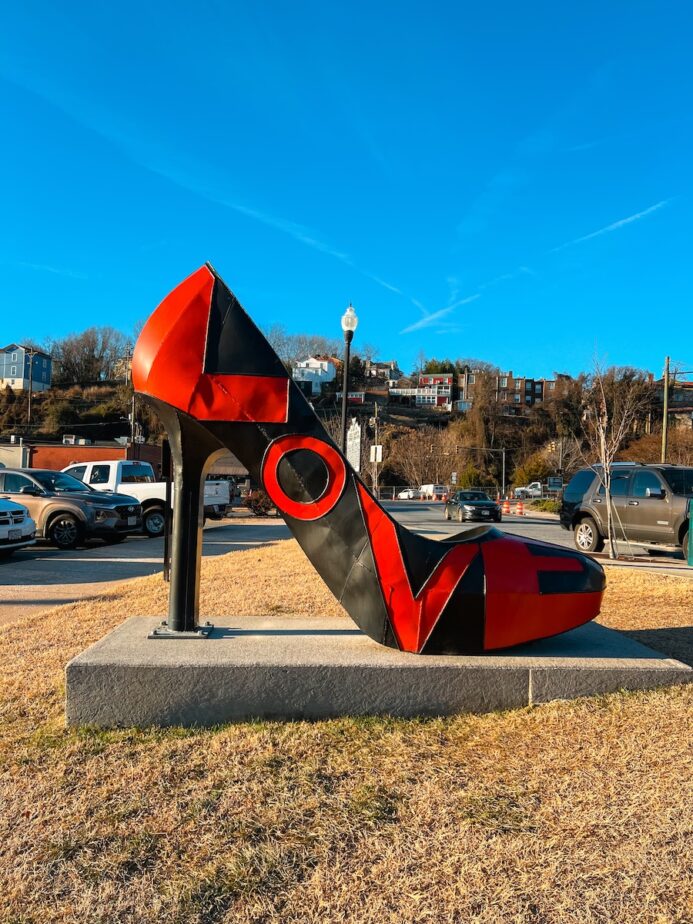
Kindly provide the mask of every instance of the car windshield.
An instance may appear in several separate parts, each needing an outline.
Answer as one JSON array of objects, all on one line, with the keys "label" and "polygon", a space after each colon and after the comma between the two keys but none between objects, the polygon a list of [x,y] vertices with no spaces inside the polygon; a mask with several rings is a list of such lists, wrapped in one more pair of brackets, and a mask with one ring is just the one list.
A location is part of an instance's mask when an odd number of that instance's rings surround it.
[{"label": "car windshield", "polygon": [[672,470],[662,469],[660,472],[669,484],[674,494],[688,496],[693,496],[693,468],[687,468],[683,469],[676,469]]},{"label": "car windshield", "polygon": [[58,493],[84,493],[93,490],[77,479],[68,474],[62,472],[44,471],[32,472],[32,476],[40,483],[45,490]]},{"label": "car windshield", "polygon": [[462,501],[489,501],[491,500],[489,496],[482,492],[468,491],[466,492],[460,492],[458,495],[458,499]]}]

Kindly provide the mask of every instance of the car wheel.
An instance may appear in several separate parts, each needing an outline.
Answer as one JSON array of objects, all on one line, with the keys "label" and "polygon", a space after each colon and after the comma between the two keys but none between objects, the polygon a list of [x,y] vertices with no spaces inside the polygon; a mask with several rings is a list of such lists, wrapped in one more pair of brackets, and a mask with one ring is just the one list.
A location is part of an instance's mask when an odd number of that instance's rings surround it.
[{"label": "car wheel", "polygon": [[65,550],[74,549],[77,545],[80,539],[81,529],[79,522],[72,514],[59,514],[52,522],[49,531],[49,537],[51,541],[57,548]]},{"label": "car wheel", "polygon": [[575,526],[574,535],[574,540],[576,548],[583,552],[599,552],[604,546],[604,541],[594,520],[590,517],[585,517]]},{"label": "car wheel", "polygon": [[685,562],[688,561],[689,553],[689,534],[690,530],[684,534],[682,542],[682,549]]},{"label": "car wheel", "polygon": [[157,538],[163,535],[165,527],[165,518],[163,508],[159,507],[152,507],[143,513],[142,528],[146,535],[150,538]]},{"label": "car wheel", "polygon": [[457,513],[457,518],[458,522],[463,522],[463,516],[462,509],[460,508]]},{"label": "car wheel", "polygon": [[444,511],[444,518],[447,522],[451,520],[451,516],[450,512],[447,507],[446,507]]}]

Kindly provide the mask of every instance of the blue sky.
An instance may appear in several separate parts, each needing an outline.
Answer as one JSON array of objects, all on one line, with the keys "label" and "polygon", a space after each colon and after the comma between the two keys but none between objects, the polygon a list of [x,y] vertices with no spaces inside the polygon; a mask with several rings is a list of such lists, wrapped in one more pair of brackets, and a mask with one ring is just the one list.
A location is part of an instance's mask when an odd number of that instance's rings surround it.
[{"label": "blue sky", "polygon": [[200,2],[36,3],[5,6],[0,37],[0,118],[5,129],[0,158],[3,209],[0,287],[0,340],[46,339],[96,324],[131,330],[179,280],[207,259],[212,261],[261,327],[281,322],[291,331],[340,336],[339,317],[350,300],[361,319],[355,340],[378,345],[382,359],[397,358],[408,371],[422,350],[428,356],[476,356],[533,376],[590,368],[594,359],[660,370],[667,352],[693,369],[693,278],[691,274],[692,6],[678,2],[543,3],[399,2]]}]

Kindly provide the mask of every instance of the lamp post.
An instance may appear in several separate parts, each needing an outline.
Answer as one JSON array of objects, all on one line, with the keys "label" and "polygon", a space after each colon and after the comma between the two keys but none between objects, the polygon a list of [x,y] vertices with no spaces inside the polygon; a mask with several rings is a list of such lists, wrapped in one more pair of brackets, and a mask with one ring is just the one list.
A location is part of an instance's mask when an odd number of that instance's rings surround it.
[{"label": "lamp post", "polygon": [[348,384],[348,370],[350,358],[350,347],[352,339],[358,323],[358,319],[353,307],[350,303],[341,319],[341,326],[344,333],[344,339],[345,343],[344,352],[343,386],[342,399],[342,425],[341,429],[342,435],[341,447],[344,454],[346,454],[347,408]]}]

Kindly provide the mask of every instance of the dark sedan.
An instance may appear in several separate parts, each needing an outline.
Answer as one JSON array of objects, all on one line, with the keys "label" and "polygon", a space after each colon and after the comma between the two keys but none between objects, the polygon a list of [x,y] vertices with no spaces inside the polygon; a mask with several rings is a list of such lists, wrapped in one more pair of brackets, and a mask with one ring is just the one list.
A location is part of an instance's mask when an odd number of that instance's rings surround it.
[{"label": "dark sedan", "polygon": [[489,497],[486,493],[479,491],[466,490],[457,492],[451,496],[445,504],[444,515],[446,520],[456,519],[460,522],[467,521],[488,521],[501,522],[501,507]]}]

